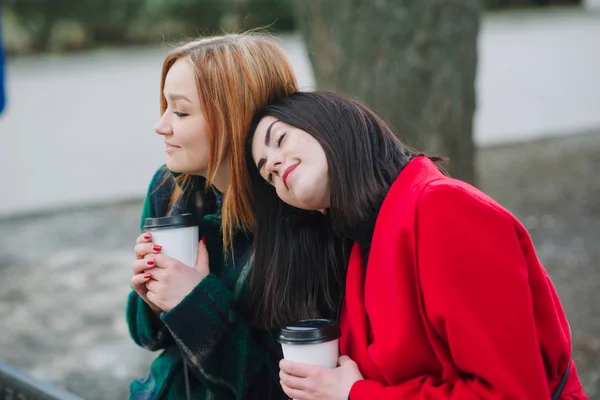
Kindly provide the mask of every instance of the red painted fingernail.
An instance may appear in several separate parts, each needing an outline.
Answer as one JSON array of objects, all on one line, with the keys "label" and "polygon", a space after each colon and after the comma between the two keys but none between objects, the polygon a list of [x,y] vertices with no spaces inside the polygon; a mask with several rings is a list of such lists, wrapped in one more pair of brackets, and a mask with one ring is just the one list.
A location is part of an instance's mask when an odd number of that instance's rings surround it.
[{"label": "red painted fingernail", "polygon": [[150,234],[145,234],[143,237],[144,239],[149,240],[151,238]]},{"label": "red painted fingernail", "polygon": [[206,246],[206,240],[205,236],[202,236],[201,240],[204,245]]},{"label": "red painted fingernail", "polygon": [[162,246],[158,245],[154,245],[152,248],[153,250],[157,252],[161,250]]},{"label": "red painted fingernail", "polygon": [[152,266],[155,264],[155,260],[151,259],[150,259],[146,261],[147,265]]},{"label": "red painted fingernail", "polygon": [[148,279],[152,277],[152,275],[151,274],[147,274],[143,276],[145,279]]}]

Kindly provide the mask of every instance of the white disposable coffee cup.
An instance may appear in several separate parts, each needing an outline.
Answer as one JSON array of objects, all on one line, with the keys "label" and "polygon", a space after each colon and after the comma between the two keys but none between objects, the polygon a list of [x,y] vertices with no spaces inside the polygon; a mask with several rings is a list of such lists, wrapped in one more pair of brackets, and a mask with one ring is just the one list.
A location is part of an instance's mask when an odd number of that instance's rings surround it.
[{"label": "white disposable coffee cup", "polygon": [[169,256],[177,260],[190,267],[194,267],[196,262],[198,247],[199,236],[198,229],[198,220],[196,216],[192,214],[184,214],[155,218],[147,218],[145,221],[144,230],[152,234],[152,242],[162,246],[161,253]]},{"label": "white disposable coffee cup", "polygon": [[282,347],[284,358],[290,361],[321,366],[327,368],[336,368],[339,355],[339,343],[340,331],[337,325],[334,321],[326,319],[307,319],[295,322],[281,328],[278,340]]}]

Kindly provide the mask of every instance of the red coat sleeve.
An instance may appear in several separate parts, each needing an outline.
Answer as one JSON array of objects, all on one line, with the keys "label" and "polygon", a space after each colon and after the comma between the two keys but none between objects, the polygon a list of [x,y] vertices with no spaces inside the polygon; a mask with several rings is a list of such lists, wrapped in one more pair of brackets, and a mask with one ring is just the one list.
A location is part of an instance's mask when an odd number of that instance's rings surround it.
[{"label": "red coat sleeve", "polygon": [[352,388],[350,398],[354,400],[371,399],[462,399],[509,399],[514,400],[549,399],[551,395],[536,330],[532,296],[528,280],[528,267],[522,246],[517,221],[495,202],[479,192],[453,183],[434,184],[425,189],[418,203],[416,221],[416,253],[425,319],[439,340],[445,358],[454,365],[459,372],[458,376],[442,379],[431,376],[421,376],[393,387],[385,387],[374,381],[359,381]]}]

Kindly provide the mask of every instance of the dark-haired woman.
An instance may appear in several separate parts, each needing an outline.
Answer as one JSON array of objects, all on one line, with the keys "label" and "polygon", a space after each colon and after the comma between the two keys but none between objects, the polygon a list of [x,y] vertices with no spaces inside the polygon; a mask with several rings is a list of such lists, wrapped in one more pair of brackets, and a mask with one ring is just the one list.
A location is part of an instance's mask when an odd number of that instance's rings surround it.
[{"label": "dark-haired woman", "polygon": [[[354,241],[347,266],[345,289],[339,320],[342,331],[339,366],[334,369],[281,361],[281,385],[288,396],[300,400],[329,399],[519,399],[586,399],[572,359],[569,325],[552,282],[539,261],[527,231],[511,213],[476,188],[445,175],[437,165],[437,158],[428,158],[404,146],[385,123],[363,105],[331,92],[296,93],[267,107],[259,116],[248,143],[248,160],[257,205],[254,216],[256,223],[254,281],[270,282],[260,290],[265,303],[285,304],[288,299],[308,293],[320,268],[338,272],[336,244],[343,250],[344,237]],[[302,214],[315,218],[321,214],[322,227],[318,234],[332,234],[332,240],[313,239],[306,233],[296,242],[294,224],[302,225]],[[304,264],[294,269],[293,260],[286,263],[289,248],[294,254],[319,252],[321,257],[307,275]],[[285,204],[273,201],[276,194]]]}]

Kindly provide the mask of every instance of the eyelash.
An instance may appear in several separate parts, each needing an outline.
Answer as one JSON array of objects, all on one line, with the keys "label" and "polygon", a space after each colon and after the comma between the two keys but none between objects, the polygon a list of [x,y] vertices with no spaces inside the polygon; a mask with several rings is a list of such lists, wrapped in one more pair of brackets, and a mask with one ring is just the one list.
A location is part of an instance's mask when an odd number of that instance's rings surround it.
[{"label": "eyelash", "polygon": [[276,144],[278,148],[279,148],[284,137],[286,136],[287,132],[284,133],[277,139]]},{"label": "eyelash", "polygon": [[174,114],[177,116],[181,118],[189,115],[190,114],[175,111]]},{"label": "eyelash", "polygon": [[[277,139],[276,144],[276,145],[278,149],[281,145],[283,138],[286,136],[287,132],[285,132]],[[269,173],[267,177],[267,181],[268,183],[272,183],[272,173]]]}]

